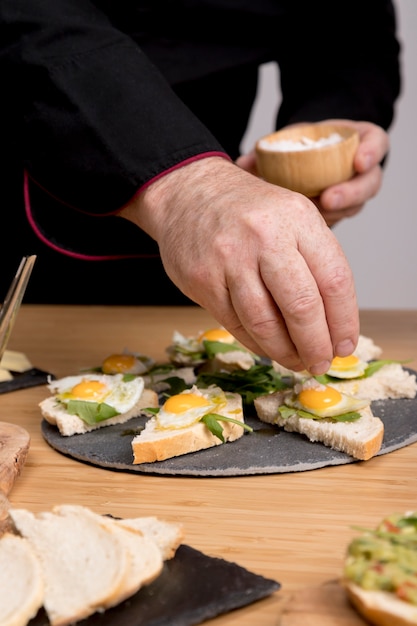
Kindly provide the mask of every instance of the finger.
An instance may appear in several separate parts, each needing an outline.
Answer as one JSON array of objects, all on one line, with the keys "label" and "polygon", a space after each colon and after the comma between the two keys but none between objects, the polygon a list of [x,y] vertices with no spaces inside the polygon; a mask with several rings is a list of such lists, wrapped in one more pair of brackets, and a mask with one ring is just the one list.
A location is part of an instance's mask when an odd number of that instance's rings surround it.
[{"label": "finger", "polygon": [[[318,199],[313,199],[316,205],[323,214],[326,211],[349,211],[354,207],[358,207],[364,204],[377,194],[382,184],[382,180],[383,176],[381,167],[378,164],[369,171],[363,174],[355,176],[348,181],[330,187],[323,192]],[[351,216],[347,212],[346,217]]]}]

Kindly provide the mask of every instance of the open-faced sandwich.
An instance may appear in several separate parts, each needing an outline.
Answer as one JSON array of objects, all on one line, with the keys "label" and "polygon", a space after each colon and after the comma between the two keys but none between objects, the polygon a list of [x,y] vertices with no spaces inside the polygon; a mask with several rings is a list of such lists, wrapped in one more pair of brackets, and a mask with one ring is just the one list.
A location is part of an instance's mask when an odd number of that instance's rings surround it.
[{"label": "open-faced sandwich", "polygon": [[225,329],[221,327],[209,329],[194,336],[184,336],[176,330],[173,334],[172,343],[166,350],[169,360],[177,366],[190,366],[199,371],[220,371],[247,370],[257,362],[258,357],[252,353],[239,343],[232,334]]},{"label": "open-faced sandwich", "polygon": [[[374,343],[372,339],[361,335],[357,347],[352,355],[345,357],[335,357],[325,375],[315,377],[318,381],[336,388],[347,394],[367,398],[371,401],[388,399],[409,398],[415,398],[417,394],[417,380],[415,375],[404,368],[400,362],[388,359],[380,359],[383,350]],[[275,363],[274,368],[284,376],[288,376],[294,383],[301,382],[310,376],[307,372],[292,372]]]},{"label": "open-faced sandwich", "polygon": [[134,375],[114,374],[101,374],[88,373],[80,375],[70,376],[48,382],[48,388],[52,395],[39,403],[43,417],[51,424],[57,426],[61,435],[66,436],[85,433],[103,427],[125,422],[138,415],[144,407],[158,407],[158,394],[153,390],[146,388],[142,377]]},{"label": "open-faced sandwich", "polygon": [[190,390],[186,390],[181,393],[170,396],[161,407],[148,412],[151,416],[146,423],[145,427],[132,441],[132,446],[134,457],[134,464],[159,461],[201,450],[236,440],[243,436],[245,430],[253,430],[245,424],[244,419],[241,396],[237,393],[225,392],[218,387],[213,386],[203,389],[193,386]]},{"label": "open-faced sandwich", "polygon": [[412,626],[417,624],[417,512],[410,512],[403,514],[394,514],[384,519],[375,530],[364,530],[361,535],[353,539],[349,545],[343,575],[343,583],[350,601],[367,621],[378,626]]},{"label": "open-faced sandwich", "polygon": [[368,399],[349,396],[328,385],[321,384],[314,378],[310,378],[302,383],[297,383],[293,388],[257,397],[253,402],[258,416],[261,421],[278,426],[289,432],[295,432],[305,436],[312,441],[316,441],[334,449],[348,454],[359,460],[367,460],[376,455],[381,448],[384,431],[384,425],[381,419],[373,415]]}]

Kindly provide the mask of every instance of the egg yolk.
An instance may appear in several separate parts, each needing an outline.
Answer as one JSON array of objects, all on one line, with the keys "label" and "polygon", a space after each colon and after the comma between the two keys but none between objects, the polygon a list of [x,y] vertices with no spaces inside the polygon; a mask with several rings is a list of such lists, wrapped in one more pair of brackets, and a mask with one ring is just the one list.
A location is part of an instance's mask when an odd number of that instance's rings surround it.
[{"label": "egg yolk", "polygon": [[103,396],[108,392],[107,386],[103,383],[99,381],[95,380],[86,380],[79,383],[72,388],[71,392],[71,396],[81,399],[93,401],[97,401],[103,398]]},{"label": "egg yolk", "polygon": [[356,366],[359,362],[359,358],[353,355],[345,357],[335,357],[332,361],[331,365],[331,369],[338,371],[346,371]]},{"label": "egg yolk", "polygon": [[129,370],[134,366],[135,362],[135,358],[133,355],[125,354],[113,354],[105,359],[102,365],[102,371],[107,374],[123,373]]},{"label": "egg yolk", "polygon": [[302,405],[311,410],[319,410],[335,406],[341,401],[342,397],[339,391],[327,385],[324,389],[305,389],[300,392],[299,396],[299,400]]},{"label": "egg yolk", "polygon": [[199,336],[199,340],[202,341],[206,340],[207,341],[215,341],[225,343],[234,343],[235,339],[227,330],[220,328],[211,329],[206,331]]},{"label": "egg yolk", "polygon": [[191,394],[180,394],[172,396],[166,401],[164,405],[164,409],[168,412],[176,414],[180,414],[192,409],[201,407],[210,406],[210,402],[205,398],[201,396],[195,394],[189,393]]}]

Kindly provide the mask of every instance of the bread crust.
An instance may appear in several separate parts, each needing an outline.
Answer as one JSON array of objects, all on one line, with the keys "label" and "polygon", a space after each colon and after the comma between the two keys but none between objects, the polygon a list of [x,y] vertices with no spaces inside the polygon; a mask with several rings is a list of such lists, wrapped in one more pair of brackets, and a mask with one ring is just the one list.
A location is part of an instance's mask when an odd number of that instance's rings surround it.
[{"label": "bread crust", "polygon": [[361,615],[371,623],[377,626],[415,626],[417,623],[417,606],[401,600],[391,593],[383,591],[366,590],[348,580],[343,580],[343,586],[345,587],[347,595],[351,603]]},{"label": "bread crust", "polygon": [[[149,463],[162,460],[205,449],[222,444],[222,442],[217,436],[213,435],[204,423],[198,422],[188,428],[158,430],[154,419],[150,417],[144,430],[132,440],[133,464]],[[227,393],[228,403],[220,413],[226,417],[230,417],[243,423],[244,419],[241,396],[236,393]],[[224,442],[231,442],[243,436],[244,428],[238,424],[222,422]]]},{"label": "bread crust", "polygon": [[62,436],[71,436],[75,434],[82,434],[104,427],[123,423],[139,415],[142,410],[146,408],[158,406],[158,397],[156,392],[145,387],[138,401],[132,409],[124,413],[93,425],[89,425],[76,415],[72,415],[66,412],[64,408],[57,406],[57,402],[53,396],[41,401],[39,405],[42,415],[48,423],[57,427]]},{"label": "bread crust", "polygon": [[354,422],[332,422],[325,420],[317,420],[299,417],[297,414],[284,418],[279,415],[278,408],[283,402],[283,392],[276,392],[265,396],[259,396],[254,402],[258,417],[262,421],[282,427],[288,432],[295,432],[307,436],[310,441],[317,441],[331,448],[348,454],[359,460],[368,460],[377,454],[381,447],[384,433],[384,425],[381,419],[373,415],[370,406],[360,410],[361,418]]}]

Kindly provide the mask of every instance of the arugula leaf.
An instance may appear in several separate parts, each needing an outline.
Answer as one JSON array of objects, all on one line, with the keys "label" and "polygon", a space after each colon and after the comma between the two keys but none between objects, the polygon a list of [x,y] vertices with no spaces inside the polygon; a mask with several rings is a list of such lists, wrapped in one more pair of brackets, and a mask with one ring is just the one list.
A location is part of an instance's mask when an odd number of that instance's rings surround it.
[{"label": "arugula leaf", "polygon": [[69,414],[76,415],[86,423],[90,425],[93,425],[111,418],[120,414],[114,408],[105,403],[88,402],[77,400],[70,400],[67,405],[66,408]]},{"label": "arugula leaf", "polygon": [[402,362],[393,360],[386,359],[384,360],[379,360],[371,361],[365,371],[364,378],[370,377],[371,376],[385,365],[396,363],[398,363],[402,364]]},{"label": "arugula leaf", "polygon": [[222,415],[209,413],[203,416],[200,421],[204,423],[213,435],[214,435],[220,439],[223,444],[225,441],[223,435],[223,428],[219,422],[229,422],[237,424],[242,427],[247,431],[252,433],[253,429],[248,425],[241,421],[231,418],[226,417]]},{"label": "arugula leaf", "polygon": [[273,391],[286,389],[291,386],[283,379],[281,374],[275,371],[272,365],[254,365],[247,370],[237,370],[230,372],[216,372],[212,373],[200,372],[197,377],[197,385],[203,387],[208,387],[213,384],[220,387],[225,391],[236,392],[242,396],[242,400],[244,405],[248,406],[252,405],[255,398]]},{"label": "arugula leaf", "polygon": [[323,418],[303,410],[289,407],[287,405],[283,405],[278,408],[279,413],[282,418],[287,419],[295,414],[302,418],[311,419],[320,421],[321,420],[336,422],[350,422],[357,421],[361,417],[360,413],[356,412],[350,412],[335,416],[327,417]]},{"label": "arugula leaf", "polygon": [[404,362],[393,360],[387,359],[382,360],[370,361],[365,369],[364,374],[360,376],[356,377],[352,379],[346,379],[332,376],[328,374],[319,375],[314,377],[317,381],[323,384],[328,384],[333,382],[338,383],[345,380],[359,380],[367,378],[371,376],[381,369],[385,365],[396,363],[403,364]]}]

